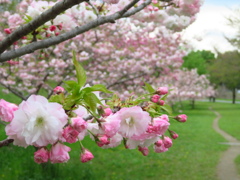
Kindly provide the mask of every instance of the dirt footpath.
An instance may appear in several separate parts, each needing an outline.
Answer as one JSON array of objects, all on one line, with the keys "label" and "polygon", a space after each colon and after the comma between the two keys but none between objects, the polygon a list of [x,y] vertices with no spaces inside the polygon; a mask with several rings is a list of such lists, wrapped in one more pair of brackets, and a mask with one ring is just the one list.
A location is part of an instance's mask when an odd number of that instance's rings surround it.
[{"label": "dirt footpath", "polygon": [[237,156],[240,155],[240,141],[239,141],[225,132],[219,128],[218,123],[218,122],[221,117],[221,115],[217,112],[212,110],[216,115],[217,116],[214,120],[213,124],[213,128],[227,140],[229,145],[230,145],[229,149],[223,153],[221,158],[217,167],[217,173],[216,171],[219,180],[240,180],[240,177],[237,171],[234,161]]}]

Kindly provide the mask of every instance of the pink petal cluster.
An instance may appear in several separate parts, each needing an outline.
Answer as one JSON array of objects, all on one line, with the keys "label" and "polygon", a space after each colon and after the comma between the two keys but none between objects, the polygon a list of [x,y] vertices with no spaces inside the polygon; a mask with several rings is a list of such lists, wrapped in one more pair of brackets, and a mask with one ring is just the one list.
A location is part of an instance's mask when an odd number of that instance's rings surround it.
[{"label": "pink petal cluster", "polygon": [[3,121],[7,122],[11,122],[14,117],[14,110],[15,112],[18,108],[18,106],[12,103],[10,103],[2,99],[0,101],[0,119]]},{"label": "pink petal cluster", "polygon": [[154,151],[157,153],[161,153],[169,150],[167,149],[170,148],[172,145],[172,141],[169,137],[165,136],[164,138],[157,141],[154,146]]},{"label": "pink petal cluster", "polygon": [[166,87],[160,87],[158,88],[156,93],[160,95],[164,95],[168,93],[168,88]]},{"label": "pink petal cluster", "polygon": [[9,139],[14,139],[14,144],[16,145],[25,147],[29,145],[33,145],[38,147],[45,146],[49,144],[53,144],[58,141],[58,140],[62,135],[62,128],[66,125],[68,116],[66,115],[64,110],[60,104],[56,103],[49,103],[45,97],[38,95],[31,95],[27,100],[22,102],[19,106],[19,109],[14,112],[14,117],[10,124],[7,125],[5,129]]},{"label": "pink petal cluster", "polygon": [[112,114],[112,112],[111,108],[105,108],[104,110],[104,114],[101,116],[105,116],[103,117],[108,116],[111,114]]},{"label": "pink petal cluster", "polygon": [[65,127],[63,130],[63,134],[61,135],[65,138],[66,142],[71,143],[75,143],[77,140],[79,133],[79,132],[72,127],[70,126]]},{"label": "pink petal cluster", "polygon": [[87,126],[87,122],[81,117],[77,116],[79,117],[72,118],[71,121],[71,126],[80,133],[80,132],[84,132],[82,131],[86,130]]},{"label": "pink petal cluster", "polygon": [[65,91],[63,87],[59,86],[55,87],[53,91],[54,91],[55,94],[64,93],[64,91]]},{"label": "pink petal cluster", "polygon": [[110,142],[108,136],[104,135],[100,137],[98,137],[97,145],[100,147],[102,147],[102,146],[110,144]]},{"label": "pink petal cluster", "polygon": [[138,146],[138,150],[145,156],[147,156],[149,153],[149,149],[146,147],[144,147]]},{"label": "pink petal cluster", "polygon": [[146,131],[151,120],[151,117],[150,117],[148,112],[143,111],[141,107],[137,106],[133,106],[135,107],[123,108],[121,110],[116,113],[119,117],[121,119],[119,133],[124,137],[130,138],[131,137],[134,135],[140,135]]},{"label": "pink petal cluster", "polygon": [[160,117],[156,117],[158,118],[153,118],[153,121],[151,125],[150,124],[147,130],[148,133],[158,134],[159,135],[163,135],[169,127],[170,123],[169,122],[165,120]]},{"label": "pink petal cluster", "polygon": [[48,150],[45,149],[45,148],[41,148],[37,150],[34,154],[34,161],[39,164],[41,163],[45,163],[48,162],[49,157],[49,153]]},{"label": "pink petal cluster", "polygon": [[51,163],[62,163],[67,162],[70,158],[68,152],[72,149],[70,148],[69,147],[62,144],[58,142],[57,144],[53,145],[50,151],[50,159]]},{"label": "pink petal cluster", "polygon": [[183,114],[176,116],[175,119],[180,122],[186,122],[187,120],[187,115]]},{"label": "pink petal cluster", "polygon": [[151,97],[151,101],[155,103],[157,103],[159,101],[160,97],[159,95],[155,94]]},{"label": "pink petal cluster", "polygon": [[93,159],[95,157],[93,155],[89,150],[85,149],[84,149],[82,154],[81,152],[81,158],[80,156],[81,162],[83,162],[84,163],[89,161]]},{"label": "pink petal cluster", "polygon": [[112,137],[119,131],[120,127],[121,118],[117,113],[112,115],[107,116],[104,120],[106,121],[102,123],[102,128],[104,132],[104,134],[108,136],[108,137]]}]

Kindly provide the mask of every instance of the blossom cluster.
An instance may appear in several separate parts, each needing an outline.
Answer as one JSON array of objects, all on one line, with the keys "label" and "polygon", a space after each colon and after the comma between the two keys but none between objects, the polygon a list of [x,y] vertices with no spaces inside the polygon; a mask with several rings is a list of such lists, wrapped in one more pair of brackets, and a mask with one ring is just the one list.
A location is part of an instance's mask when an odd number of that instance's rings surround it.
[{"label": "blossom cluster", "polygon": [[[87,32],[55,46],[23,56],[17,60],[12,60],[1,64],[0,71],[0,83],[7,87],[4,92],[12,92],[24,99],[32,94],[37,94],[43,88],[50,96],[53,88],[49,82],[53,81],[60,85],[63,80],[70,80],[73,76],[73,68],[71,65],[71,55],[69,52],[73,49],[79,52],[77,56],[78,60],[84,63],[85,69],[87,68],[88,82],[95,84],[104,84],[112,90],[117,90],[122,98],[132,93],[143,93],[141,87],[144,83],[143,79],[157,86],[161,84],[167,87],[171,88],[184,90],[177,94],[182,97],[190,93],[186,91],[187,86],[181,87],[185,84],[175,83],[172,79],[177,76],[183,61],[182,58],[185,54],[184,48],[180,47],[183,43],[179,32],[195,20],[195,16],[199,9],[201,4],[201,0],[177,0],[170,3],[162,1],[154,1],[147,7],[143,11],[138,13],[127,20],[123,19],[112,24],[108,24]],[[69,9],[51,21],[46,23],[27,36],[16,42],[13,48],[18,48],[33,41],[37,41],[59,35],[73,28],[87,23],[97,18],[97,14],[93,7],[97,7],[100,16],[111,14],[120,9],[130,1],[122,0],[120,1],[107,1],[103,5],[101,1],[89,1],[94,5],[84,2]],[[18,27],[22,24],[30,21],[55,4],[57,2],[39,1],[32,0],[30,1],[23,1],[18,5],[15,13],[5,12],[1,14],[4,26],[0,35],[0,39],[2,39],[10,34]],[[201,93],[205,89],[203,88],[196,88],[191,92],[194,96],[201,94],[203,96],[208,93]],[[21,14],[25,14],[24,18]]]},{"label": "blossom cluster", "polygon": [[[165,114],[170,111],[167,106],[158,102],[166,98],[168,91],[167,87],[159,87],[155,92],[148,83],[146,89],[150,92],[135,99],[132,97],[123,101],[115,95],[107,102],[101,99],[98,91],[88,94],[87,98],[79,103],[79,99],[72,104],[74,100],[72,91],[67,95],[62,87],[57,86],[54,90],[55,93],[49,100],[42,96],[38,95],[31,95],[27,100],[20,103],[18,106],[0,99],[0,119],[8,123],[5,129],[8,139],[12,139],[14,145],[25,147],[29,146],[33,146],[37,149],[33,156],[36,163],[45,163],[49,161],[52,163],[61,163],[66,162],[70,159],[69,152],[72,149],[64,143],[74,143],[79,142],[81,146],[80,158],[81,162],[87,162],[94,158],[94,156],[89,149],[85,148],[81,142],[86,136],[90,136],[100,148],[112,148],[122,144],[128,149],[138,149],[146,157],[149,153],[149,146],[153,145],[154,151],[157,153],[166,152],[172,145],[172,139],[175,139],[179,136],[173,131],[169,130],[170,123],[170,119],[174,119],[180,122],[186,122],[187,116],[183,114],[182,115],[172,116]],[[86,92],[94,89],[107,92],[102,86],[86,86],[81,88],[79,96],[81,96],[81,92]],[[100,98],[94,101],[95,105],[86,106],[89,96]],[[156,95],[158,96],[158,101],[154,100]],[[97,108],[93,110],[91,106]],[[170,137],[165,134],[168,132]]]}]

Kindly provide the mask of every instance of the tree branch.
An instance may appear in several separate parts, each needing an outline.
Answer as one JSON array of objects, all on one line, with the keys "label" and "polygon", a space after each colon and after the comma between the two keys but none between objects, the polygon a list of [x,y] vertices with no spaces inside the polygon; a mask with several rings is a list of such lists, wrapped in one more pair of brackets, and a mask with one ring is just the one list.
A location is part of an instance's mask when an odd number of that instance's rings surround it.
[{"label": "tree branch", "polygon": [[4,146],[6,146],[13,142],[15,140],[11,139],[6,139],[2,141],[0,141],[0,148]]},{"label": "tree branch", "polygon": [[17,90],[12,89],[11,87],[6,85],[1,82],[0,81],[0,85],[4,86],[5,88],[14,94],[19,97],[23,100],[26,100],[26,98],[22,93],[17,91]]},{"label": "tree branch", "polygon": [[40,41],[31,43],[31,44],[25,46],[18,49],[6,52],[0,55],[0,62],[3,62],[20,56],[34,52],[36,50],[46,48],[50,46],[55,45],[72,38],[89,30],[97,27],[103,24],[113,22],[118,19],[125,17],[128,17],[140,11],[144,8],[151,3],[151,0],[147,0],[137,7],[132,9],[130,9],[140,0],[135,0],[130,3],[122,10],[115,13],[111,15],[99,17],[96,19],[86,24],[79,27],[76,27],[72,30],[63,34]]},{"label": "tree branch", "polygon": [[48,21],[55,18],[58,15],[68,9],[80,3],[84,2],[84,0],[64,0],[62,1],[57,3],[51,8],[45,11],[40,15],[28,23],[22,26],[21,26],[17,29],[11,34],[7,36],[4,40],[0,42],[0,53],[2,53],[7,49],[15,42],[24,36],[30,33],[39,27],[44,24]]}]

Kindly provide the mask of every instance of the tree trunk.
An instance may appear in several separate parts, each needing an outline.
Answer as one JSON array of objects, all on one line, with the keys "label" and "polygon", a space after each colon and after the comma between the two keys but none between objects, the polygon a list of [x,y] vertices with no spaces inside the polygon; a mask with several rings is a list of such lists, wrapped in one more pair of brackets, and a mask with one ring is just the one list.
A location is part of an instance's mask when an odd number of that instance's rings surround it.
[{"label": "tree trunk", "polygon": [[191,102],[192,109],[196,108],[195,107],[195,99],[192,99]]},{"label": "tree trunk", "polygon": [[232,103],[235,104],[236,96],[236,89],[234,87],[232,90]]}]

